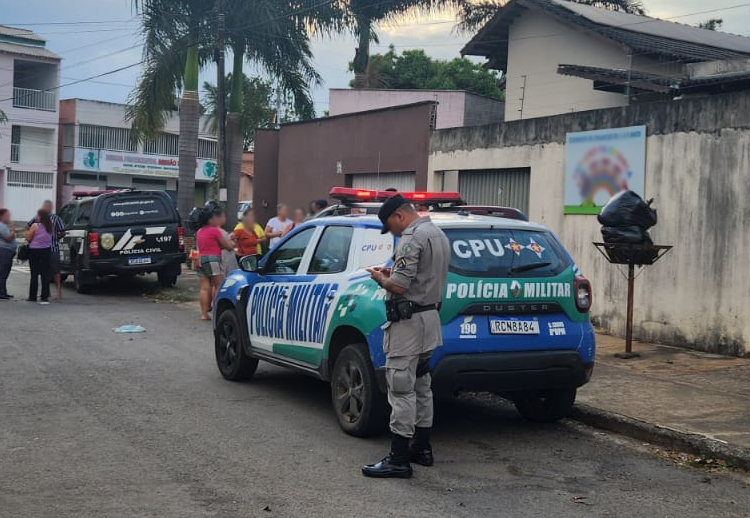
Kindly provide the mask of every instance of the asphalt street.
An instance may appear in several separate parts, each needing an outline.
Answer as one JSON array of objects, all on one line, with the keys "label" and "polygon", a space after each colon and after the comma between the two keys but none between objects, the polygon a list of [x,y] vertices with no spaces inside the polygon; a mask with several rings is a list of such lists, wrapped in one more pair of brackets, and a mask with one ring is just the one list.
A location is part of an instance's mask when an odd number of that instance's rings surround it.
[{"label": "asphalt street", "polygon": [[[140,295],[155,279],[104,283],[93,295],[76,295],[68,281],[62,302],[44,306],[23,302],[29,276],[14,270],[9,286],[18,300],[0,303],[0,517],[356,517],[368,516],[453,517],[746,517],[750,511],[750,490],[741,478],[682,467],[620,437],[613,437],[567,422],[544,427],[522,421],[511,407],[464,400],[439,401],[434,439],[437,464],[431,468],[416,467],[412,480],[374,480],[362,478],[359,466],[384,456],[389,438],[355,439],[341,432],[331,411],[327,384],[262,363],[254,381],[238,384],[223,380],[215,367],[210,324],[200,321],[196,304],[156,303]],[[128,323],[141,324],[148,332],[129,335],[114,334],[111,328]],[[597,390],[595,381],[583,390]]]}]

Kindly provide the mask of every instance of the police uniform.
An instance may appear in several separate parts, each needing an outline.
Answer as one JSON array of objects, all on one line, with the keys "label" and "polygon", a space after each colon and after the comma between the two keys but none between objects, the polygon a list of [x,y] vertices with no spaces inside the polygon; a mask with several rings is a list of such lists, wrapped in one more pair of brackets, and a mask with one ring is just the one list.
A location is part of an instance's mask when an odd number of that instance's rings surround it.
[{"label": "police uniform", "polygon": [[446,282],[450,252],[448,241],[444,233],[432,223],[428,216],[417,219],[408,226],[396,247],[390,280],[405,290],[403,295],[388,294],[389,299],[405,299],[413,303],[416,309],[411,318],[387,323],[384,335],[384,351],[386,355],[386,377],[388,388],[388,399],[392,409],[390,428],[394,434],[410,438],[414,436],[415,428],[431,428],[433,419],[433,401],[431,387],[431,377],[426,366],[434,349],[442,344],[441,324],[437,309]]},{"label": "police uniform", "polygon": [[[386,303],[387,322],[384,327],[383,347],[386,357],[386,378],[389,402],[392,408],[390,426],[392,434],[391,453],[380,462],[362,467],[363,474],[370,477],[388,478],[392,477],[409,478],[412,474],[411,461],[428,467],[433,464],[432,450],[429,441],[429,431],[433,422],[433,400],[428,362],[434,349],[442,344],[441,324],[438,309],[446,282],[451,249],[447,238],[428,216],[414,218],[403,231],[394,253],[389,282],[404,291],[400,294],[388,292]],[[397,193],[384,203],[378,215],[383,224],[383,233],[388,233],[388,218],[408,202]]]}]

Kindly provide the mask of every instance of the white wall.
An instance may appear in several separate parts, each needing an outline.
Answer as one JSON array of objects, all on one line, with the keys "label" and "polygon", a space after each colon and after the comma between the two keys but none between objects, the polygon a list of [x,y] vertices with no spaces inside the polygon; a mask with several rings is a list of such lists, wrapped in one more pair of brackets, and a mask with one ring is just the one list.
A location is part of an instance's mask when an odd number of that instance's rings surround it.
[{"label": "white wall", "polygon": [[[573,64],[598,67],[628,69],[628,54],[623,47],[611,41],[596,37],[578,27],[574,28],[535,11],[527,11],[510,25],[507,79],[505,120],[539,117],[577,111],[627,105],[626,97],[620,94],[595,91],[591,80],[559,75],[557,69],[559,64]],[[632,69],[665,74],[671,72],[676,65],[669,69],[641,56],[636,56],[633,60]],[[520,111],[523,97],[523,116]],[[523,76],[526,76],[525,92]]]},{"label": "white wall", "polygon": [[[686,129],[671,133],[654,131],[654,123],[649,122],[645,196],[655,198],[660,222],[651,232],[656,244],[674,245],[674,249],[658,263],[645,269],[636,281],[634,330],[638,338],[732,354],[750,352],[750,310],[748,304],[750,277],[747,272],[747,258],[750,254],[750,127],[737,119],[738,129]],[[514,143],[505,147],[493,146],[483,137],[502,125],[476,128],[477,141],[472,145],[467,128],[442,139],[442,148],[453,147],[452,151],[440,151],[440,131],[435,135],[428,168],[433,189],[439,186],[442,171],[494,168],[531,167],[529,218],[549,227],[558,235],[594,288],[593,318],[608,331],[623,335],[627,283],[616,267],[608,263],[593,247],[592,242],[601,240],[600,226],[594,216],[563,215],[565,145],[560,140],[530,144]],[[713,114],[722,107],[729,118],[745,112],[747,104],[722,104],[718,99],[710,104],[702,100],[670,115],[662,109],[652,108],[658,117],[675,119],[666,121],[665,128],[679,121],[688,126],[700,120],[714,122],[713,118],[687,120],[686,112]],[[523,140],[524,131],[542,132],[551,127],[558,134],[565,135],[565,126],[576,117],[569,114],[564,121],[560,117],[530,121],[522,129],[515,123],[505,129],[505,139]]]}]

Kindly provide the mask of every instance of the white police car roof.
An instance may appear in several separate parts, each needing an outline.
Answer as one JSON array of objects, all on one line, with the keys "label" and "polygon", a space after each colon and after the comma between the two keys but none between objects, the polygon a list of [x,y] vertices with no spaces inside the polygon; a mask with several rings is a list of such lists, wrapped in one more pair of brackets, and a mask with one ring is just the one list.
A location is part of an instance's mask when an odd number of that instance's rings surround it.
[{"label": "white police car roof", "polygon": [[[510,219],[493,216],[487,216],[468,214],[440,212],[425,213],[430,216],[433,222],[442,229],[485,228],[500,228],[514,230],[547,231],[547,227],[536,223],[515,219]],[[353,215],[334,216],[313,219],[308,222],[317,225],[351,225],[359,227],[381,228],[381,221],[374,215]]]}]

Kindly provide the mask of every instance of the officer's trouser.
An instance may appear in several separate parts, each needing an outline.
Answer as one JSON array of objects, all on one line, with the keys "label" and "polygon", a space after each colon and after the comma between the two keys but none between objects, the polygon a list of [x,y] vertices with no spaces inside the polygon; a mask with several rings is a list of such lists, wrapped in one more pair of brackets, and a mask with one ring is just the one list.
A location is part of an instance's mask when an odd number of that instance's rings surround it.
[{"label": "officer's trouser", "polygon": [[431,377],[428,370],[422,376],[417,376],[417,367],[420,361],[428,361],[432,353],[428,352],[420,356],[416,355],[386,358],[386,378],[388,390],[388,400],[392,408],[390,423],[390,428],[393,433],[401,436],[410,438],[414,436],[415,427],[426,428],[432,427],[433,421],[433,397],[431,389]]}]

